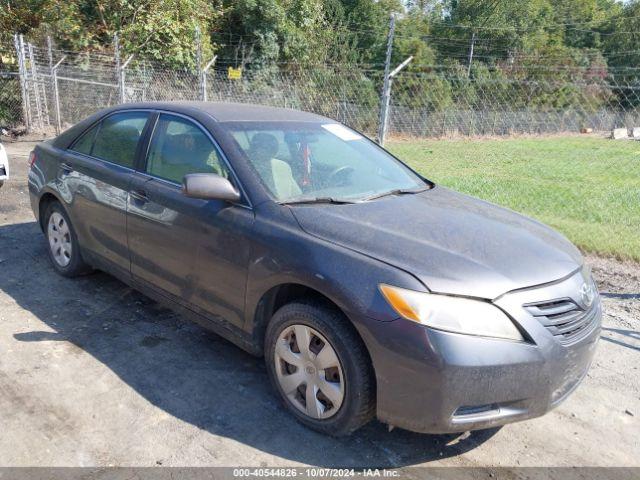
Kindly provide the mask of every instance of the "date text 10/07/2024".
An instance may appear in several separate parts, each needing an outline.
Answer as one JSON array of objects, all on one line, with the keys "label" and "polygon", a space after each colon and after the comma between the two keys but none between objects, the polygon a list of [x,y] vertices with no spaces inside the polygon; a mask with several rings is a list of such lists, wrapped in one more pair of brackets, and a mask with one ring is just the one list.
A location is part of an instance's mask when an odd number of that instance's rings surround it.
[{"label": "date text 10/07/2024", "polygon": [[360,470],[354,469],[337,469],[315,468],[235,468],[233,471],[233,477],[286,478],[294,478],[298,477],[305,478],[352,478],[356,477],[377,478],[394,478],[399,476],[400,472],[395,470],[369,468]]}]

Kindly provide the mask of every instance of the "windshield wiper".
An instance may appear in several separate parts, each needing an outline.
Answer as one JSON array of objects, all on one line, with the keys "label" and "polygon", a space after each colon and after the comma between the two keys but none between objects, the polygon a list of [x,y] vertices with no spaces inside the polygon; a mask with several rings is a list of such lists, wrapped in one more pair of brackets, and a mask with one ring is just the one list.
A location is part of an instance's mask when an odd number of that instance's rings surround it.
[{"label": "windshield wiper", "polygon": [[279,202],[282,205],[311,204],[353,204],[357,202],[351,200],[338,198],[328,197],[308,197],[306,198],[302,198]]},{"label": "windshield wiper", "polygon": [[429,189],[431,187],[427,186],[423,187],[408,189],[397,189],[363,198],[361,201],[364,202],[388,196],[396,195],[420,193]]}]

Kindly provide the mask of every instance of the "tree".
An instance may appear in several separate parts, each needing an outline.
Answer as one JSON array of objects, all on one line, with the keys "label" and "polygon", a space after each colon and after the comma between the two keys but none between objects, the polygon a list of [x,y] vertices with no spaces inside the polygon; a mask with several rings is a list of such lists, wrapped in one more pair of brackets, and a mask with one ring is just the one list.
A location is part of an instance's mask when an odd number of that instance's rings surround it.
[{"label": "tree", "polygon": [[627,107],[640,105],[640,48],[640,0],[634,0],[617,9],[617,14],[609,20],[603,35],[603,54],[612,72],[612,78],[618,86],[615,90],[620,105]]},{"label": "tree", "polygon": [[[195,32],[197,26],[204,32],[208,32],[213,24],[220,16],[220,11],[215,9],[208,0],[25,0],[7,2],[7,8],[0,10],[0,24],[3,29],[20,33],[27,34],[33,39],[50,34],[62,48],[72,50],[94,49],[101,50],[111,45],[114,33],[119,33],[124,54],[139,54],[149,59],[175,66],[193,66],[195,61]],[[212,48],[205,34],[204,39],[204,51],[210,53]]]}]

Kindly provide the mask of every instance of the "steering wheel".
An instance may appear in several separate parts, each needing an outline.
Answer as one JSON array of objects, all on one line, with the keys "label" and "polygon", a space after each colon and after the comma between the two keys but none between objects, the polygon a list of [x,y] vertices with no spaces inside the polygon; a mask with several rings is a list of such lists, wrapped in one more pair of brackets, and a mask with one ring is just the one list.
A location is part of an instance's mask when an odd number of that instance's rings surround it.
[{"label": "steering wheel", "polygon": [[327,182],[329,185],[333,185],[340,186],[344,184],[350,174],[351,174],[355,171],[353,167],[349,166],[341,166],[332,171],[328,177]]}]

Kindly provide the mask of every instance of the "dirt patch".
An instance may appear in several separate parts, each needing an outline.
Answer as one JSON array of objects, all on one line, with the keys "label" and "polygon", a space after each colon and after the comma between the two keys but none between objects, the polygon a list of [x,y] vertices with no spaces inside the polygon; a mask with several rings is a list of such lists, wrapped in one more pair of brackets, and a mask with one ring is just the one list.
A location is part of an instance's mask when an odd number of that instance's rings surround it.
[{"label": "dirt patch", "polygon": [[614,324],[640,332],[640,264],[628,261],[620,261],[615,259],[599,257],[592,255],[587,255],[587,262],[591,265],[593,274],[602,297],[605,311]]}]

